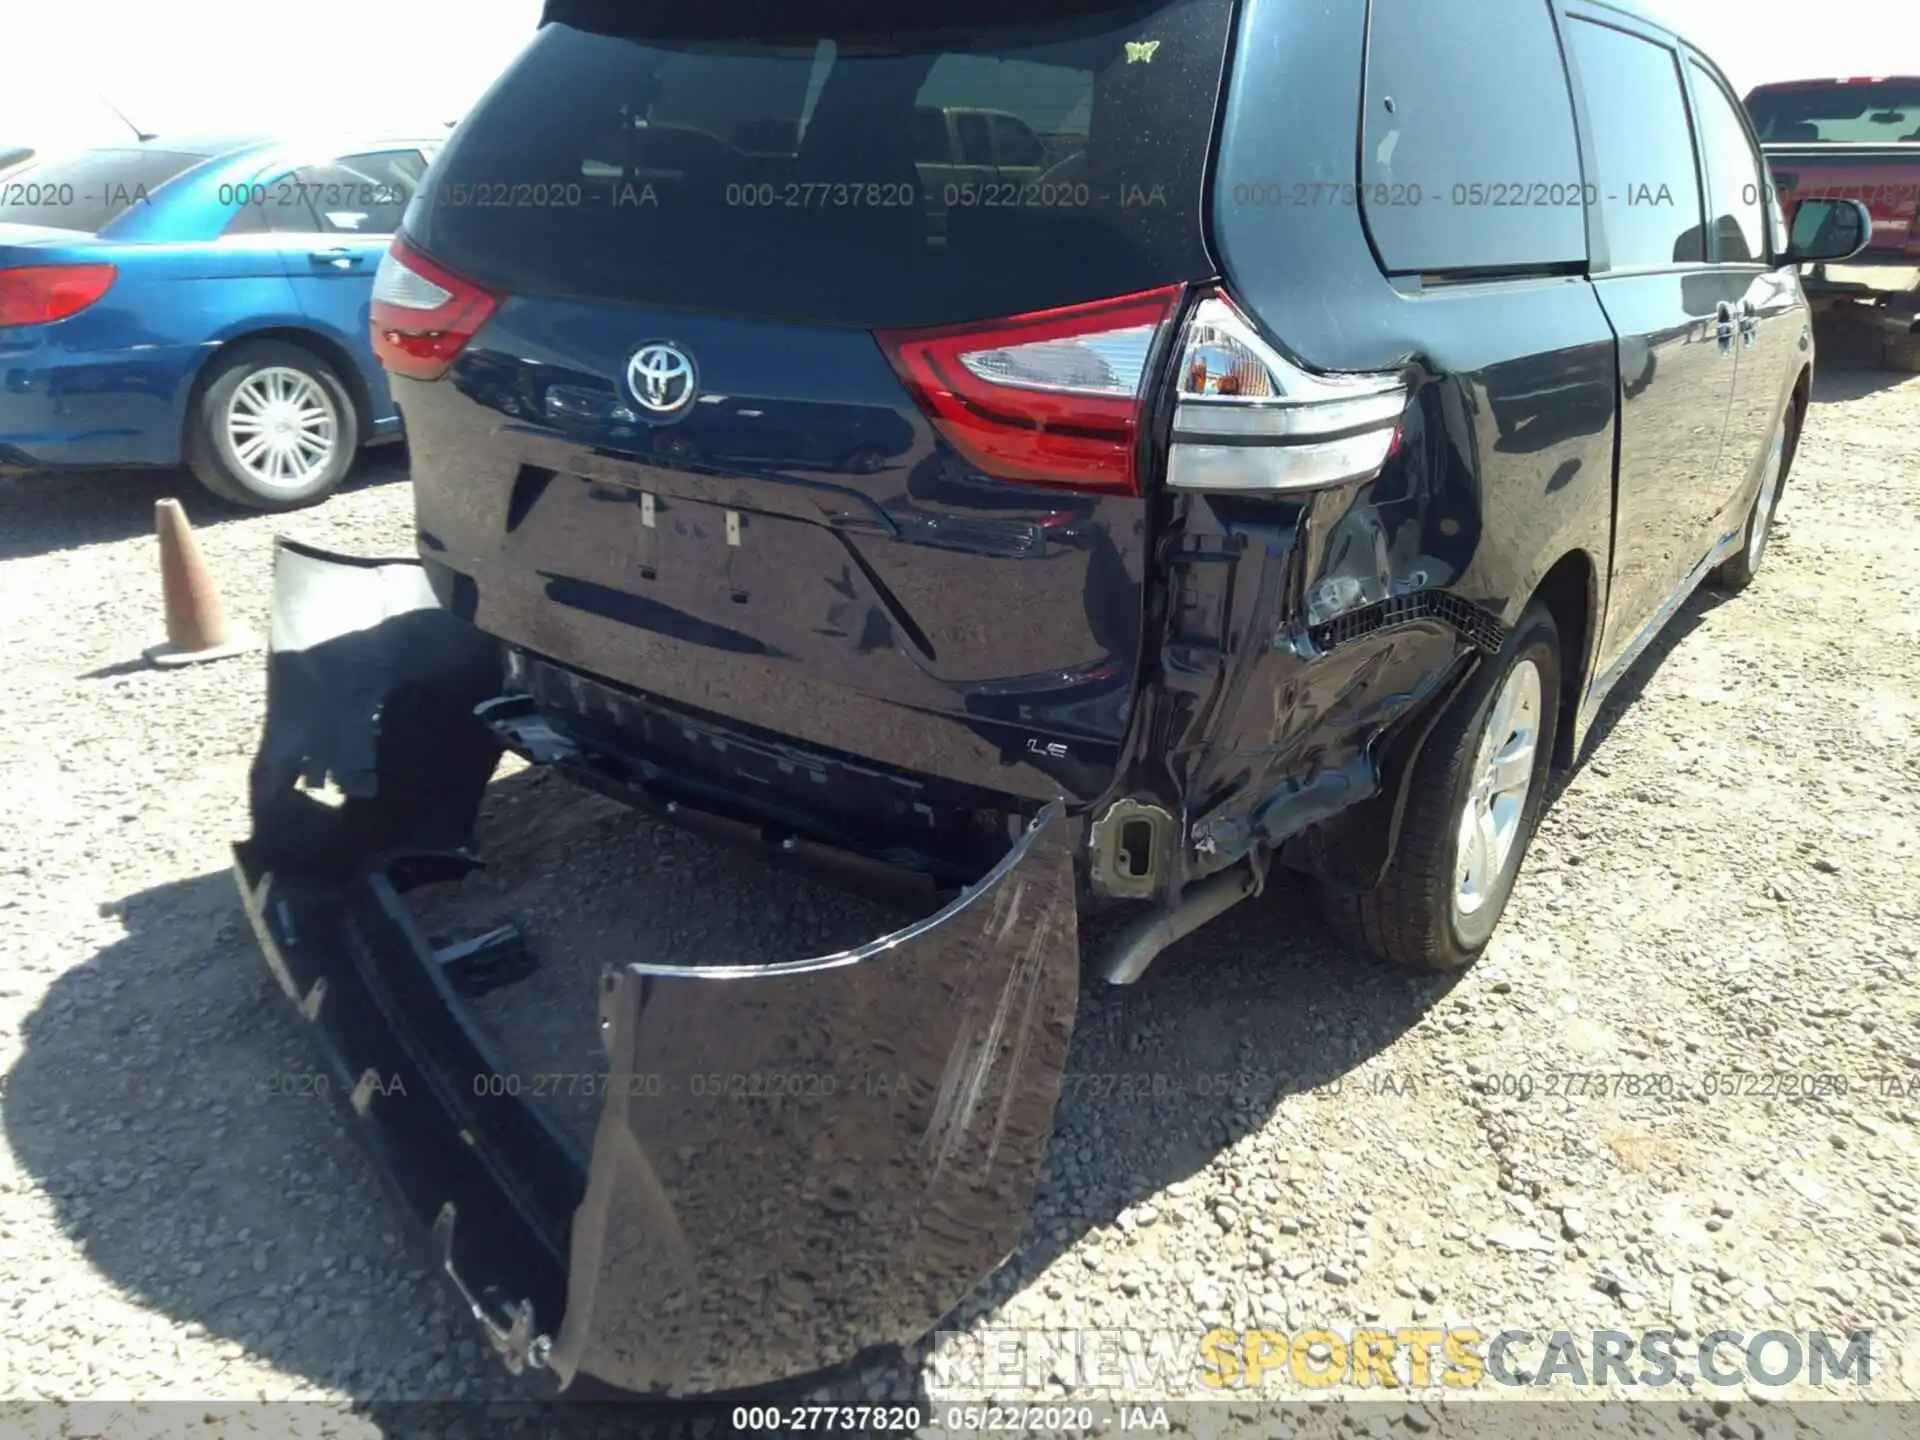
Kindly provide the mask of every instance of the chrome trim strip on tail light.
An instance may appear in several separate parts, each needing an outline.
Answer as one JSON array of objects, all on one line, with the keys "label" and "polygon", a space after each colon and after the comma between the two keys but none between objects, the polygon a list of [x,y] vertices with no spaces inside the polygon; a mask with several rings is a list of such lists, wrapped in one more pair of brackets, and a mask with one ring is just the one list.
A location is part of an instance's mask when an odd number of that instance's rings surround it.
[{"label": "chrome trim strip on tail light", "polygon": [[1177,489],[1253,493],[1294,492],[1341,484],[1375,475],[1395,449],[1410,390],[1399,374],[1314,375],[1293,364],[1267,344],[1225,295],[1202,298],[1188,319],[1178,350],[1179,375],[1167,483]]}]

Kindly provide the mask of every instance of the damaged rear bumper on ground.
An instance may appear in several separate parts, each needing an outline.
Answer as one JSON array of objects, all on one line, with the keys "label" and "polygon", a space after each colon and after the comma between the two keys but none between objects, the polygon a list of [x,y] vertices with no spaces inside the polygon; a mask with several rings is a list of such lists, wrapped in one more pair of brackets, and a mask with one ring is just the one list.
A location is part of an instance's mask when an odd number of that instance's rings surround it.
[{"label": "damaged rear bumper on ground", "polygon": [[[417,562],[352,560],[282,541],[278,552],[266,729],[252,777],[253,834],[234,848],[239,887],[271,968],[317,1034],[337,1084],[395,1196],[512,1367],[548,1367],[563,1386],[581,1374],[636,1393],[710,1396],[808,1375],[925,1333],[1014,1248],[1024,1224],[1065,1066],[1079,982],[1072,842],[1062,804],[1048,804],[994,869],[929,918],[840,954],[768,962],[722,955],[703,965],[619,964],[600,976],[599,1015],[607,1062],[590,1154],[499,1077],[506,1067],[460,994],[482,952],[437,950],[408,906],[409,890],[466,873],[479,803],[504,747],[474,709],[502,692],[498,646],[437,607]],[[735,1077],[782,1077],[783,1094]]]}]

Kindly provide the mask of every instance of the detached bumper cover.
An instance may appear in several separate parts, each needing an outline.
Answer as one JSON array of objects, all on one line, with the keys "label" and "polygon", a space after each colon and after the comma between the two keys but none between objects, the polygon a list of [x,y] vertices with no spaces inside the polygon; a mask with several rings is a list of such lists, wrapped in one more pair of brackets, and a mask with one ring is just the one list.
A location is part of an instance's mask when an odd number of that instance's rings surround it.
[{"label": "detached bumper cover", "polygon": [[[849,951],[809,959],[684,967],[631,964],[603,974],[599,1014],[609,1057],[604,1106],[587,1157],[526,1101],[488,1094],[481,1077],[503,1073],[404,901],[410,886],[463,873],[475,814],[501,747],[472,709],[500,691],[498,647],[435,606],[418,565],[336,557],[280,542],[266,730],[252,777],[254,834],[235,848],[239,886],[270,966],[317,1033],[340,1090],[392,1191],[511,1365],[549,1365],[564,1386],[580,1373],[633,1392],[714,1395],[826,1371],[875,1346],[905,1343],[928,1331],[1018,1243],[1053,1118],[1077,999],[1078,955],[1071,846],[1062,805],[1050,804],[991,873],[934,916]],[[798,1092],[771,1098],[757,1078],[799,1076]]]}]

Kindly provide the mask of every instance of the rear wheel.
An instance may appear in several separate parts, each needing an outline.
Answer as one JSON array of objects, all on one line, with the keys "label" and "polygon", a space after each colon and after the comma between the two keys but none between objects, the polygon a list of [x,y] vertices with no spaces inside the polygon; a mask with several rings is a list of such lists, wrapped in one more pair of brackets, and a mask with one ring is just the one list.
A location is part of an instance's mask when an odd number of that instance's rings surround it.
[{"label": "rear wheel", "polygon": [[1484,950],[1504,909],[1540,813],[1557,729],[1561,666],[1559,638],[1551,613],[1537,603],[1528,609],[1500,655],[1483,664],[1436,726],[1408,780],[1408,800],[1396,854],[1376,887],[1365,893],[1326,893],[1327,918],[1339,935],[1354,947],[1398,963],[1439,970],[1463,969]]},{"label": "rear wheel", "polygon": [[1920,335],[1900,335],[1886,339],[1883,344],[1880,360],[1882,368],[1905,373],[1920,373]]},{"label": "rear wheel", "polygon": [[334,369],[313,353],[286,341],[260,340],[239,344],[219,357],[197,399],[187,430],[187,459],[197,478],[211,491],[229,501],[259,510],[285,511],[316,503],[342,482],[358,449],[359,419],[349,393]]},{"label": "rear wheel", "polygon": [[1780,421],[1770,444],[1758,490],[1741,535],[1738,549],[1714,571],[1712,580],[1718,587],[1735,592],[1743,590],[1752,582],[1762,562],[1796,436],[1798,408],[1790,404]]}]

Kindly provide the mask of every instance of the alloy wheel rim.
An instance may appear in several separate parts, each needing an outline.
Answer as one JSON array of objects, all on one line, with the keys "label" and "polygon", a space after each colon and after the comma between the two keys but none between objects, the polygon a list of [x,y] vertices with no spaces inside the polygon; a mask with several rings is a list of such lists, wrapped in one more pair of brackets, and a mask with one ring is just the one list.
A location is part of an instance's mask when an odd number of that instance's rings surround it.
[{"label": "alloy wheel rim", "polygon": [[255,485],[267,492],[293,492],[305,488],[328,467],[338,443],[339,419],[333,399],[315,378],[291,367],[275,366],[251,373],[239,386],[228,403],[225,424],[230,445],[238,465]]},{"label": "alloy wheel rim", "polygon": [[1474,915],[1488,903],[1516,847],[1533,782],[1543,703],[1540,669],[1533,660],[1521,660],[1505,678],[1490,710],[1478,744],[1470,786],[1457,826],[1454,907],[1458,916]]},{"label": "alloy wheel rim", "polygon": [[1762,479],[1747,544],[1747,567],[1750,571],[1757,568],[1766,548],[1773,512],[1777,501],[1783,464],[1786,423],[1784,417],[1774,435]]}]

